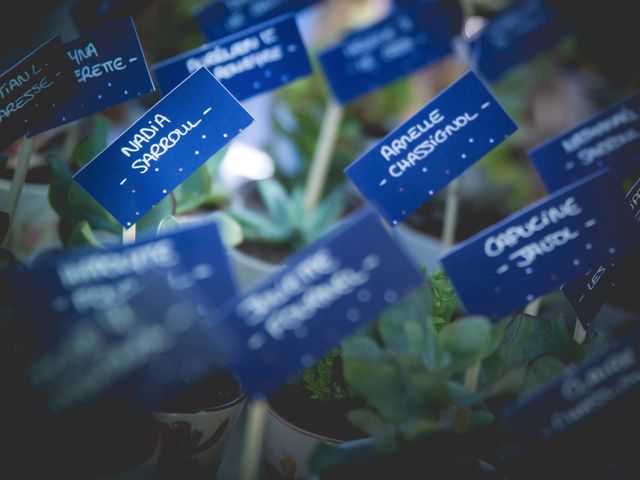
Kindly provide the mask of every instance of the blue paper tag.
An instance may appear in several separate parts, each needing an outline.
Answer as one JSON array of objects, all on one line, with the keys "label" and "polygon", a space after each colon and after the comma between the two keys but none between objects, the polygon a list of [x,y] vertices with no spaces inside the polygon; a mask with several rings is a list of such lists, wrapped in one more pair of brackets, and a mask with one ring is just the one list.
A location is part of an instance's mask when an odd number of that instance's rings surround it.
[{"label": "blue paper tag", "polygon": [[438,96],[409,120],[395,130],[362,157],[345,169],[346,174],[368,200],[394,226],[439,192],[458,176],[515,131],[517,127],[480,80],[474,72],[469,72]]},{"label": "blue paper tag", "polygon": [[574,369],[567,372],[559,379],[535,394],[507,408],[502,417],[509,433],[520,440],[537,441],[568,431],[614,407],[617,402],[629,395],[635,394],[640,386],[640,328],[631,333],[601,353]]},{"label": "blue paper tag", "polygon": [[370,27],[351,34],[338,45],[322,52],[319,56],[325,75],[336,98],[343,104],[347,103],[365,94],[373,91],[451,54],[451,44],[452,36],[448,22],[442,20],[438,3],[430,3],[416,8],[393,13],[390,17]]},{"label": "blue paper tag", "polygon": [[612,166],[623,175],[640,171],[640,93],[602,112],[572,129],[533,149],[529,153],[547,189],[551,192],[563,187],[606,166]]},{"label": "blue paper tag", "polygon": [[166,236],[108,250],[95,250],[49,259],[33,269],[15,273],[14,282],[17,304],[28,340],[35,353],[29,376],[33,385],[46,391],[49,408],[54,411],[67,409],[80,402],[92,400],[108,392],[119,392],[138,404],[155,405],[186,384],[185,375],[203,370],[221,360],[202,326],[215,307],[228,300],[236,293],[224,249],[215,224],[207,224]]},{"label": "blue paper tag", "polygon": [[585,268],[607,262],[637,248],[640,241],[640,229],[626,209],[623,192],[616,177],[607,169],[586,178],[513,215],[461,244],[442,257],[441,261],[469,313],[486,315],[497,321],[564,283],[582,276]]},{"label": "blue paper tag", "polygon": [[557,14],[544,0],[522,0],[493,19],[478,36],[470,42],[471,62],[473,68],[489,81],[497,80],[505,73],[514,67],[555,46],[567,33],[566,27]]},{"label": "blue paper tag", "polygon": [[65,44],[65,48],[75,70],[75,74],[79,87],[78,93],[69,101],[58,108],[53,116],[33,129],[30,133],[35,134],[98,112],[155,90],[135,28],[133,20],[129,18],[115,22],[102,29]]},{"label": "blue paper tag", "polygon": [[124,226],[130,227],[214,154],[252,123],[253,119],[237,101],[213,76],[206,68],[201,68],[162,99],[120,137],[75,175],[74,179],[81,185]]},{"label": "blue paper tag", "polygon": [[287,13],[295,13],[319,1],[320,0],[222,0],[208,4],[196,10],[194,15],[201,29],[211,42]]},{"label": "blue paper tag", "polygon": [[[624,273],[617,264],[624,265],[635,264],[640,246],[640,242],[636,251],[617,260],[612,257],[609,262],[601,264],[596,267],[590,269],[581,277],[562,286],[562,291],[585,329],[589,328],[599,311],[609,299],[613,289],[626,287],[629,279],[624,277]],[[625,200],[636,222],[640,223],[640,178],[626,194]]]},{"label": "blue paper tag", "polygon": [[204,45],[196,49],[154,65],[153,68],[161,88],[166,93],[195,71],[204,66],[240,101],[273,90],[304,76],[312,74],[312,68],[294,16],[288,16],[279,18],[215,42]]},{"label": "blue paper tag", "polygon": [[77,92],[77,86],[73,73],[72,65],[66,55],[60,37],[55,37],[38,48],[0,76],[0,151],[5,149],[35,125],[47,118],[53,113],[57,106],[65,102]]},{"label": "blue paper tag", "polygon": [[411,261],[389,236],[374,213],[367,210],[288,261],[286,269],[275,275],[221,310],[221,320],[213,329],[226,341],[220,348],[225,348],[228,362],[240,377],[248,391],[254,393],[269,393],[303,368],[307,367],[345,336],[353,332],[364,323],[374,319],[384,310],[422,283],[423,277],[416,269]]}]

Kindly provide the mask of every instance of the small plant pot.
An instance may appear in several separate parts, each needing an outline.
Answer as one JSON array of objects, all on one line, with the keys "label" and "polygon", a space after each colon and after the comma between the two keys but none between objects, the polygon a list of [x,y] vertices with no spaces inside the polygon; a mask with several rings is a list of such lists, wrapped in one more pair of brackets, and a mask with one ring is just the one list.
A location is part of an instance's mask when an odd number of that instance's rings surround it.
[{"label": "small plant pot", "polygon": [[198,480],[213,478],[222,459],[227,441],[236,424],[246,399],[245,393],[238,380],[226,373],[221,389],[219,381],[211,382],[207,380],[192,387],[167,403],[154,413],[162,427],[165,440],[157,476],[159,480],[180,479]]},{"label": "small plant pot", "polygon": [[229,248],[228,253],[228,257],[239,288],[241,292],[245,292],[258,283],[281,270],[284,265],[271,263],[249,255],[235,248]]},{"label": "small plant pot", "polygon": [[267,414],[262,455],[262,480],[306,480],[312,478],[312,473],[309,468],[309,462],[312,451],[319,443],[339,444],[345,441],[316,434],[303,429],[296,426],[281,416],[271,405],[267,403]]},{"label": "small plant pot", "polygon": [[[32,252],[44,246],[57,241],[58,237],[57,231],[58,217],[49,204],[48,196],[49,186],[45,184],[34,184],[26,183],[23,187],[15,216],[11,221],[11,227],[8,233],[7,246],[15,254],[18,259],[23,260],[29,256]],[[0,179],[0,207],[5,207],[11,183],[5,179]]]},{"label": "small plant pot", "polygon": [[394,230],[394,237],[403,248],[416,265],[420,267],[425,266],[429,272],[435,271],[441,268],[439,258],[443,251],[441,240],[429,235],[418,231],[408,226],[400,225]]}]

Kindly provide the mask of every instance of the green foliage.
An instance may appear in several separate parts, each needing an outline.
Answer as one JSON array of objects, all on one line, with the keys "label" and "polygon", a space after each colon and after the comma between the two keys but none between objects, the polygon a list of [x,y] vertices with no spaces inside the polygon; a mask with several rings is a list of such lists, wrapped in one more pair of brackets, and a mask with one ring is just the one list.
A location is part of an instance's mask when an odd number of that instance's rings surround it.
[{"label": "green foliage", "polygon": [[245,208],[231,207],[229,214],[242,226],[244,238],[250,240],[257,240],[276,245],[289,245],[294,249],[311,243],[330,228],[340,217],[344,208],[343,198],[339,192],[334,192],[319,203],[312,212],[307,212],[304,207],[304,190],[298,186],[289,194],[282,184],[274,179],[269,179],[258,182],[258,189],[261,201],[265,209],[263,213]]},{"label": "green foliage", "polygon": [[446,276],[443,270],[438,270],[431,274],[430,279],[433,290],[433,295],[434,299],[432,312],[433,316],[433,321],[437,328],[440,328],[451,321],[453,315],[459,307],[459,300],[454,288]]},{"label": "green foliage", "polygon": [[311,399],[320,401],[328,405],[334,405],[348,399],[352,398],[352,394],[347,387],[342,372],[342,364],[340,350],[333,350],[312,367],[304,371],[298,378],[296,382],[296,387],[306,392]]}]

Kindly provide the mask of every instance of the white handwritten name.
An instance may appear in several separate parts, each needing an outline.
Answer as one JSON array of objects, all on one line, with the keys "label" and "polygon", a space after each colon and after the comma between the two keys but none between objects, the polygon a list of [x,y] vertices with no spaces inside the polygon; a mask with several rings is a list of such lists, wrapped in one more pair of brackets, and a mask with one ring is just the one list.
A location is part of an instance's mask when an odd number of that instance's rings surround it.
[{"label": "white handwritten name", "polygon": [[637,121],[639,117],[635,111],[625,107],[622,107],[610,116],[601,120],[595,124],[583,128],[574,133],[568,138],[562,141],[562,146],[566,154],[573,153],[594,140],[608,134],[611,131],[621,126]]}]

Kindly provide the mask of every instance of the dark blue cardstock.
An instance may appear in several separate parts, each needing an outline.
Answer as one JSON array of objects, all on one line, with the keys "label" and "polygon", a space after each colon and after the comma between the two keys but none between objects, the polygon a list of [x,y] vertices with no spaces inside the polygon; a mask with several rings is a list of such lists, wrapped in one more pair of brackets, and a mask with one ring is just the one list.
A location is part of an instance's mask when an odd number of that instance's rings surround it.
[{"label": "dark blue cardstock", "polygon": [[439,95],[409,120],[395,130],[362,157],[345,169],[345,173],[372,205],[394,226],[431,198],[463,172],[518,129],[474,72],[469,72]]},{"label": "dark blue cardstock", "polygon": [[196,49],[154,65],[153,69],[163,92],[168,92],[193,72],[204,66],[240,101],[273,90],[304,76],[312,74],[312,68],[294,16],[285,16],[256,26],[250,29],[212,43],[206,44]]},{"label": "dark blue cardstock", "polygon": [[451,46],[452,36],[450,23],[443,21],[441,9],[439,3],[429,3],[415,8],[397,11],[388,18],[372,26],[349,35],[338,45],[324,51],[318,56],[334,95],[342,105],[382,87],[423,67],[442,59],[452,53]]},{"label": "dark blue cardstock", "polygon": [[86,35],[64,45],[73,66],[79,89],[77,95],[56,110],[55,114],[32,130],[34,134],[59,126],[98,112],[155,90],[137,34],[133,20],[129,18],[114,22],[95,32]]},{"label": "dark blue cardstock", "polygon": [[623,192],[615,175],[605,169],[561,190],[463,242],[441,258],[442,263],[469,313],[486,315],[493,320],[498,320],[564,283],[582,276],[587,268],[607,262],[636,249],[640,241],[640,229],[626,209]]},{"label": "dark blue cardstock", "polygon": [[539,441],[566,432],[595,417],[601,415],[608,409],[615,408],[615,404],[627,396],[637,394],[640,384],[640,329],[636,329],[603,352],[566,373],[559,379],[540,391],[507,408],[501,417],[510,435],[521,440],[530,441]]},{"label": "dark blue cardstock", "polygon": [[62,104],[72,97],[78,91],[71,63],[66,54],[60,37],[54,37],[24,58],[14,66],[0,76],[0,151],[5,149],[40,122],[52,115],[58,105]]},{"label": "dark blue cardstock", "polygon": [[364,323],[374,319],[386,308],[423,282],[423,278],[403,251],[396,245],[373,212],[365,211],[286,262],[287,268],[262,283],[221,310],[220,319],[213,330],[226,342],[220,348],[225,349],[228,363],[240,377],[248,391],[254,393],[269,393],[303,368],[309,366],[345,336],[355,331]]},{"label": "dark blue cardstock", "polygon": [[73,177],[82,186],[125,227],[130,227],[214,154],[252,123],[253,119],[237,101],[213,76],[206,68],[201,68],[168,94],[121,136]]},{"label": "dark blue cardstock", "polygon": [[486,79],[490,81],[498,80],[501,76],[514,67],[553,47],[567,35],[567,28],[558,14],[549,6],[545,0],[521,0],[491,20],[489,24],[470,42],[471,60],[472,67]]},{"label": "dark blue cardstock", "polygon": [[611,166],[624,175],[640,171],[640,94],[636,94],[620,103],[609,108],[568,131],[531,150],[529,153],[547,189],[551,192],[563,187],[606,166]]},{"label": "dark blue cardstock", "polygon": [[30,380],[33,385],[46,391],[50,410],[65,410],[81,402],[92,400],[108,392],[119,392],[138,404],[153,405],[186,385],[186,370],[204,370],[210,365],[221,360],[203,327],[214,308],[233,297],[236,293],[224,248],[215,224],[206,224],[173,234],[107,250],[93,250],[48,259],[31,269],[15,273],[13,279],[15,298],[27,339],[35,357],[30,370]]},{"label": "dark blue cardstock", "polygon": [[288,13],[295,13],[318,2],[320,0],[222,0],[205,5],[195,11],[195,19],[208,40],[213,41],[251,27],[257,24]]}]

